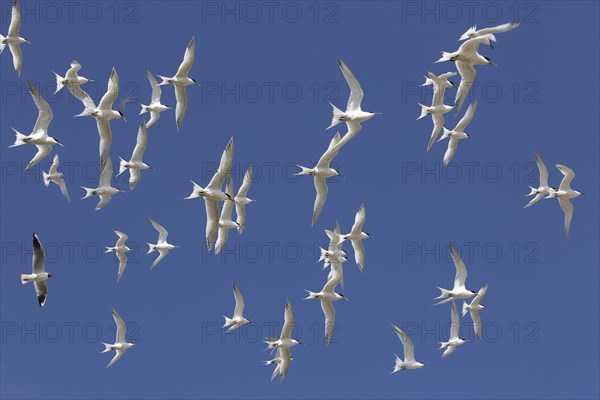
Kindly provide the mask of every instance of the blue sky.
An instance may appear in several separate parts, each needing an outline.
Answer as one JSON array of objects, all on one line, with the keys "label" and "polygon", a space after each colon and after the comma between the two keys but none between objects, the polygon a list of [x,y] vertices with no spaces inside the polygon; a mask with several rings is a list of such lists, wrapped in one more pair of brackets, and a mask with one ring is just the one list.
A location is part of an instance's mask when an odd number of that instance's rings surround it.
[{"label": "blue sky", "polygon": [[[254,3],[230,2],[102,2],[25,2],[21,34],[33,43],[22,46],[24,61],[21,79],[16,78],[8,50],[0,56],[1,241],[0,300],[1,320],[0,385],[2,398],[252,398],[395,398],[597,398],[599,368],[598,132],[599,42],[598,2],[365,2],[361,1]],[[83,109],[65,90],[54,96],[53,70],[64,74],[72,58],[83,64],[81,74],[96,81],[87,87],[92,97],[104,92],[112,66],[118,70],[122,93],[146,104],[151,93],[143,68],[164,76],[175,73],[190,37],[196,36],[196,62],[190,75],[202,85],[188,88],[189,105],[182,132],[176,132],[173,112],[165,112],[149,132],[145,160],[155,168],[143,172],[140,184],[131,193],[123,175],[114,184],[126,191],[97,213],[94,209],[97,199],[83,201],[80,186],[92,186],[97,180],[97,132],[93,119],[72,117]],[[431,89],[419,87],[427,70],[440,73],[454,69],[452,63],[433,64],[442,50],[453,51],[459,44],[456,40],[470,25],[487,26],[521,20],[518,30],[498,35],[495,47],[480,50],[499,66],[479,67],[474,94],[480,103],[468,131],[474,140],[461,142],[451,165],[442,168],[444,142],[425,152],[432,121],[418,120],[418,102],[431,102]],[[257,176],[249,195],[259,201],[247,207],[247,228],[242,236],[231,230],[226,255],[207,255],[203,245],[205,214],[201,200],[184,201],[194,182],[206,183],[230,136],[235,138],[234,180],[238,187],[246,166],[253,165]],[[316,246],[328,244],[322,229],[331,229],[337,218],[347,232],[361,203],[367,207],[365,230],[375,237],[367,242],[364,274],[348,261],[342,293],[351,301],[336,305],[338,330],[329,349],[322,342],[323,316],[318,302],[301,301],[305,289],[320,290],[326,278],[315,258]],[[340,56],[350,66],[365,90],[363,109],[379,112],[333,161],[346,179],[333,179],[321,220],[310,228],[315,189],[309,177],[294,177],[296,163],[311,166],[324,151],[335,130],[323,131],[331,119],[329,102],[344,107],[349,92],[335,60]],[[484,340],[464,345],[445,360],[437,343],[448,336],[450,306],[430,307],[439,287],[450,287],[455,273],[445,245],[450,241],[457,244],[469,269],[468,286],[475,290],[489,282],[483,310]],[[56,186],[44,187],[41,176],[51,157],[29,172],[23,169],[35,152],[27,146],[8,148],[14,139],[11,126],[28,134],[37,114],[23,79],[39,84],[55,113],[50,130],[66,147],[53,150],[60,155],[73,202],[67,203]],[[563,213],[554,200],[545,200],[523,211],[529,184],[537,185],[533,149],[541,155],[550,170],[550,183],[558,186],[561,176],[553,164],[564,163],[577,173],[572,186],[587,194],[573,201],[575,209],[569,241],[563,239]],[[265,367],[264,336],[279,332],[286,298],[292,299],[301,345],[291,350],[295,359],[284,384],[270,381],[271,367]],[[46,306],[40,310],[31,286],[20,285],[19,274],[31,271],[31,234],[36,231],[47,251],[47,270],[54,273]],[[125,121],[113,121],[112,161],[131,156],[139,121],[139,104],[129,103]],[[139,343],[111,368],[99,342],[114,340],[111,304],[130,325],[128,338]],[[417,359],[428,364],[424,369],[391,375],[395,354],[403,350],[389,323],[403,326],[414,342]],[[222,334],[222,316],[233,312],[232,280],[237,282],[246,300],[246,315],[255,323],[230,336]],[[145,243],[157,240],[148,217],[169,229],[169,242],[180,245],[150,272],[154,255],[145,256]],[[119,285],[115,256],[99,252],[116,241],[115,229],[126,232],[135,251]],[[1,2],[1,33],[7,33],[10,2]],[[175,106],[172,87],[165,87],[162,102]],[[468,317],[462,320],[461,336],[472,337]],[[447,113],[447,128],[459,120]]]}]

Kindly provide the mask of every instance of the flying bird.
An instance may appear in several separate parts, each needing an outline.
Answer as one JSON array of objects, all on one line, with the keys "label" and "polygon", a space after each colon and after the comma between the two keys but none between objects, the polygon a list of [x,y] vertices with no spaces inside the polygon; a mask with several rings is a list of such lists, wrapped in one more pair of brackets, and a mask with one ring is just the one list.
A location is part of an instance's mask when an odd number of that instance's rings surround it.
[{"label": "flying bird", "polygon": [[125,243],[128,237],[125,233],[115,230],[114,232],[119,238],[116,243],[114,247],[106,247],[106,253],[113,252],[116,254],[119,260],[119,264],[117,281],[119,282],[125,270],[127,263],[127,257],[125,253],[131,251],[131,249]]},{"label": "flying bird", "polygon": [[459,140],[471,138],[464,131],[470,123],[475,113],[477,106],[477,99],[474,102],[470,104],[466,112],[453,130],[449,130],[444,127],[443,130],[444,132],[442,136],[438,141],[449,138],[447,150],[444,155],[443,161],[444,165],[448,165],[454,156],[457,150]]},{"label": "flying bird", "polygon": [[236,213],[236,222],[239,226],[237,228],[239,233],[241,234],[245,227],[246,217],[246,213],[245,206],[250,203],[256,200],[247,197],[248,192],[252,183],[253,177],[253,168],[249,167],[246,171],[243,180],[242,184],[239,189],[237,194],[234,198]]},{"label": "flying bird", "polygon": [[441,292],[440,296],[434,299],[444,299],[434,305],[443,304],[454,300],[455,299],[465,299],[473,297],[476,293],[465,288],[465,284],[467,276],[467,272],[466,267],[457,250],[453,245],[449,244],[449,248],[451,252],[452,257],[456,270],[453,289],[449,290],[438,287]]},{"label": "flying bird", "polygon": [[417,369],[421,368],[426,364],[416,361],[414,354],[414,346],[412,340],[399,328],[396,325],[392,324],[392,326],[403,345],[404,351],[404,361],[398,355],[394,356],[396,357],[395,366],[392,373],[402,370]]},{"label": "flying bird", "polygon": [[479,315],[479,311],[485,307],[482,303],[481,305],[480,302],[487,292],[488,286],[486,283],[478,292],[474,299],[473,299],[469,305],[466,301],[463,301],[462,314],[463,318],[469,311],[473,323],[474,331],[478,339],[481,339],[482,331],[481,319]]},{"label": "flying bird", "polygon": [[12,128],[16,135],[15,142],[10,147],[15,147],[27,144],[35,145],[38,150],[33,159],[28,164],[26,168],[27,170],[38,163],[50,153],[53,145],[58,145],[64,147],[57,139],[48,135],[48,129],[53,117],[52,111],[48,103],[31,82],[27,79],[27,85],[33,99],[39,111],[35,125],[30,135],[25,135]]},{"label": "flying bird", "polygon": [[[229,229],[242,228],[239,224],[231,219],[234,205],[234,201],[224,201],[218,223],[218,234],[215,246],[215,254],[219,254],[224,247],[228,239]],[[234,193],[233,181],[230,176],[225,193],[231,198],[233,198],[235,191]]]},{"label": "flying bird", "polygon": [[354,251],[355,261],[359,268],[362,273],[364,269],[364,247],[362,243],[362,240],[372,237],[368,233],[362,232],[362,228],[365,222],[366,218],[366,210],[364,204],[361,204],[356,214],[354,223],[350,233],[341,236],[342,241],[350,240]]},{"label": "flying bird", "polygon": [[29,282],[34,282],[37,297],[40,307],[44,307],[48,293],[48,288],[46,282],[54,274],[45,272],[45,254],[39,239],[35,232],[33,235],[33,247],[32,270],[32,274],[21,274],[21,283],[25,284]]},{"label": "flying bird", "polygon": [[301,343],[297,340],[291,338],[291,335],[294,324],[294,313],[293,313],[291,301],[287,298],[285,309],[284,320],[284,324],[279,339],[275,338],[269,338],[264,342],[268,345],[267,349],[284,348],[289,348]]},{"label": "flying bird", "polygon": [[231,332],[250,322],[250,321],[243,316],[243,312],[245,304],[243,297],[238,287],[234,282],[232,286],[235,300],[235,307],[233,317],[231,318],[224,316],[225,322],[222,328],[229,327],[227,332]]},{"label": "flying bird", "polygon": [[194,62],[195,54],[195,39],[193,36],[186,48],[183,60],[175,76],[173,77],[158,76],[163,80],[159,85],[165,85],[170,84],[174,85],[177,104],[176,107],[176,123],[178,132],[181,129],[184,119],[188,101],[186,91],[186,86],[194,84],[199,86],[195,80],[188,77],[189,72]]},{"label": "flying bird", "polygon": [[121,317],[114,308],[111,307],[112,315],[116,325],[116,336],[114,344],[109,344],[101,342],[106,348],[100,354],[114,350],[116,354],[112,359],[107,366],[107,368],[114,364],[117,360],[123,356],[127,350],[135,345],[134,343],[130,343],[126,342],[126,325]]},{"label": "flying bird", "polygon": [[166,229],[162,226],[151,219],[147,219],[158,232],[159,236],[156,244],[146,243],[149,247],[147,254],[149,254],[156,250],[159,252],[159,256],[155,260],[149,269],[152,269],[168,254],[170,250],[180,246],[176,246],[167,242],[168,233]]},{"label": "flying bird", "polygon": [[452,302],[450,335],[448,342],[440,342],[440,349],[445,348],[445,350],[442,355],[442,358],[446,357],[450,355],[455,351],[457,347],[463,344],[468,341],[465,339],[459,338],[459,332],[460,324],[459,315],[456,306],[454,302]]},{"label": "flying bird", "polygon": [[453,107],[444,104],[444,97],[446,89],[454,86],[454,83],[447,79],[457,74],[454,72],[449,72],[438,76],[429,71],[425,83],[421,86],[433,85],[434,89],[432,104],[430,107],[420,104],[421,108],[421,113],[417,120],[429,115],[431,115],[434,124],[428,145],[427,151],[429,151],[437,139],[444,125],[445,121],[443,115],[444,114],[452,110]]},{"label": "flying bird", "polygon": [[98,187],[94,188],[80,187],[86,191],[86,193],[82,199],[85,199],[95,195],[99,196],[100,199],[95,209],[97,211],[101,209],[111,201],[112,196],[122,192],[120,189],[112,187],[111,182],[113,167],[112,160],[108,156],[104,163],[101,174]]},{"label": "flying bird", "polygon": [[[476,25],[470,28],[464,33],[463,33],[459,39],[459,41],[476,38],[488,35],[490,35],[490,40],[495,43],[496,39],[493,33],[501,33],[509,31],[517,28],[521,24],[517,23],[506,23],[493,27],[491,27],[478,30]],[[490,45],[492,48],[493,46],[491,43]]]},{"label": "flying bird", "polygon": [[290,362],[294,359],[291,355],[290,348],[278,347],[276,351],[276,354],[274,359],[264,362],[265,365],[271,365],[275,363],[276,367],[273,372],[271,377],[271,381],[275,379],[276,376],[280,375],[280,380],[282,383],[287,374],[289,368]]},{"label": "flying bird", "polygon": [[531,192],[527,196],[536,195],[530,202],[526,204],[523,208],[527,208],[536,203],[545,196],[549,195],[553,189],[549,187],[548,180],[548,172],[547,168],[542,159],[536,152],[534,152],[536,163],[540,173],[540,183],[537,189],[530,186]]},{"label": "flying bird", "polygon": [[133,190],[139,182],[141,176],[140,171],[146,169],[151,168],[150,166],[142,161],[143,155],[147,146],[147,126],[145,120],[143,120],[138,130],[136,142],[130,161],[126,161],[120,158],[120,163],[118,176],[126,170],[129,170],[130,176],[129,181],[130,189]]},{"label": "flying bird", "polygon": [[20,47],[22,43],[32,44],[27,39],[20,37],[21,15],[19,1],[15,0],[12,9],[11,20],[8,33],[6,37],[0,34],[0,54],[4,49],[7,44],[8,44],[12,55],[14,68],[18,76],[20,76],[22,67],[22,53]]},{"label": "flying bird", "polygon": [[68,86],[67,87],[74,97],[83,102],[87,95],[87,93],[82,90],[80,86],[89,82],[93,82],[93,81],[85,77],[78,75],[78,72],[81,68],[81,64],[75,60],[72,60],[70,66],[65,75],[65,77],[61,77],[57,72],[53,72],[55,76],[56,80],[56,86],[55,94],[59,92],[64,86]]},{"label": "flying bird", "polygon": [[66,199],[70,202],[70,197],[67,189],[66,184],[63,178],[64,174],[58,171],[59,163],[59,157],[57,153],[54,157],[53,162],[48,172],[42,171],[43,179],[45,186],[48,187],[51,181],[52,182],[59,186],[62,193]]},{"label": "flying bird", "polygon": [[[157,81],[151,72],[147,68],[146,73],[152,89],[151,97],[151,101],[149,105],[141,104],[141,108],[140,115],[145,113],[150,112],[151,117],[147,124],[146,128],[150,128],[160,117],[160,113],[167,110],[172,109],[171,107],[161,104],[161,95],[162,91]],[[184,89],[184,96],[185,94],[185,87]]]},{"label": "flying bird", "polygon": [[570,201],[572,199],[584,194],[584,193],[571,189],[571,182],[575,176],[574,170],[560,164],[555,165],[564,176],[561,182],[558,190],[552,190],[546,198],[557,198],[560,206],[565,215],[564,226],[566,240],[568,238],[573,214],[573,206]]}]

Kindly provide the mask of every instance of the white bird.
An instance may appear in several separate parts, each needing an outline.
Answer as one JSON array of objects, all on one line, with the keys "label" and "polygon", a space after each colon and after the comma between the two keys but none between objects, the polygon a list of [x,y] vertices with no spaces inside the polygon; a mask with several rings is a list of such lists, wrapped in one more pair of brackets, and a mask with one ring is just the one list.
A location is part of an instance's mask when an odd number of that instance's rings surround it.
[{"label": "white bird", "polygon": [[328,280],[320,292],[312,292],[307,290],[308,296],[304,299],[320,299],[321,305],[325,318],[325,342],[328,347],[334,332],[335,322],[335,310],[332,303],[335,301],[343,300],[347,300],[342,294],[335,292],[335,288],[341,281],[341,271],[332,267],[331,271],[334,273],[332,275]]},{"label": "white bird", "polygon": [[450,336],[448,342],[440,342],[440,348],[438,349],[446,348],[442,355],[442,358],[451,355],[455,351],[457,347],[468,341],[458,337],[459,333],[460,323],[459,315],[456,306],[454,302],[452,302],[451,319],[451,323]]},{"label": "white bird", "polygon": [[158,76],[163,80],[159,85],[173,84],[174,85],[177,104],[176,107],[176,122],[178,132],[181,128],[184,120],[188,100],[187,102],[186,86],[194,84],[199,86],[195,80],[188,77],[189,72],[194,62],[195,54],[195,39],[193,36],[186,48],[183,60],[175,76],[173,77]]},{"label": "white bird", "polygon": [[243,316],[243,312],[245,304],[243,297],[238,287],[234,282],[232,286],[235,300],[235,305],[233,317],[231,318],[224,316],[225,322],[222,328],[230,327],[226,332],[231,332],[250,322],[248,319]]},{"label": "white bird", "polygon": [[149,247],[147,254],[149,254],[156,250],[159,252],[159,256],[155,260],[149,269],[152,269],[168,254],[171,249],[180,247],[167,242],[167,238],[168,234],[167,230],[162,226],[151,219],[147,219],[158,232],[159,236],[156,244],[146,243]]},{"label": "white bird", "polygon": [[291,335],[294,324],[294,316],[291,301],[287,298],[285,309],[284,320],[284,324],[279,339],[275,338],[269,338],[264,342],[268,344],[267,349],[284,348],[289,348],[301,343],[297,340],[291,338]]},{"label": "white bird", "polygon": [[263,362],[266,365],[276,364],[276,367],[273,372],[271,378],[271,382],[278,375],[280,375],[280,381],[284,380],[287,374],[289,368],[290,362],[294,359],[291,355],[290,348],[282,347],[277,347],[275,358],[271,360]]},{"label": "white bird", "polygon": [[328,189],[326,182],[327,177],[340,176],[340,173],[335,169],[330,167],[330,164],[333,159],[338,153],[341,147],[339,144],[341,140],[339,132],[332,138],[328,148],[318,161],[316,166],[313,168],[308,168],[298,165],[301,171],[295,175],[310,175],[314,177],[314,184],[316,191],[316,195],[313,210],[312,226],[316,223],[321,213],[327,197]]},{"label": "white bird", "polygon": [[126,342],[126,325],[121,317],[114,308],[111,307],[112,315],[116,325],[116,336],[114,344],[109,344],[101,342],[106,348],[100,354],[114,350],[116,354],[106,367],[108,368],[113,364],[120,358],[124,355],[127,350],[135,345],[134,343],[130,343]]},{"label": "white bird", "polygon": [[530,186],[531,192],[527,196],[536,195],[530,202],[526,204],[523,208],[527,208],[536,203],[545,196],[549,195],[554,189],[550,188],[548,182],[548,171],[546,165],[538,154],[534,152],[536,163],[540,173],[540,183],[537,189]]},{"label": "white bird", "polygon": [[245,228],[246,216],[245,206],[250,203],[256,201],[246,196],[250,188],[252,182],[253,176],[253,168],[249,167],[246,171],[243,180],[242,184],[239,189],[237,194],[234,199],[236,212],[236,221],[238,225],[238,232],[241,234]]},{"label": "white bird", "polygon": [[12,128],[16,135],[15,142],[10,147],[15,147],[27,144],[31,144],[36,146],[38,150],[33,159],[28,164],[26,168],[27,170],[38,163],[50,153],[53,145],[59,145],[64,147],[57,139],[48,135],[48,129],[53,117],[52,111],[48,103],[31,82],[27,80],[28,88],[39,112],[35,125],[30,135],[25,135]]},{"label": "white bird", "polygon": [[338,58],[338,63],[351,92],[347,104],[345,113],[334,105],[330,103],[333,109],[333,116],[331,124],[327,129],[328,129],[342,122],[353,122],[359,124],[370,119],[375,115],[380,113],[366,112],[361,109],[361,104],[364,94],[359,82],[351,71],[341,58]]},{"label": "white bird", "polygon": [[107,156],[101,174],[98,187],[94,188],[80,187],[86,191],[86,193],[82,199],[85,199],[95,195],[99,195],[100,199],[95,209],[97,211],[101,209],[111,201],[112,196],[122,192],[120,189],[111,186],[111,180],[113,172],[113,166],[111,158]]},{"label": "white bird", "polygon": [[449,138],[447,150],[444,155],[443,162],[447,166],[454,156],[457,150],[459,140],[471,138],[464,131],[470,123],[475,113],[477,106],[477,99],[474,102],[470,104],[466,112],[452,131],[444,127],[443,130],[444,132],[442,136],[438,141],[441,141],[446,138]]},{"label": "white bird", "polygon": [[350,240],[354,251],[355,261],[359,268],[362,273],[364,269],[364,247],[361,241],[367,238],[371,238],[370,233],[362,232],[362,228],[365,222],[366,218],[366,210],[364,204],[361,205],[357,213],[356,212],[355,220],[350,233],[341,236],[342,241]]},{"label": "white bird", "polygon": [[[242,228],[239,224],[231,219],[234,205],[234,202],[230,201],[224,201],[218,223],[218,234],[215,246],[215,254],[219,254],[225,246],[228,239],[229,229]],[[233,181],[230,176],[225,193],[231,198],[233,198],[235,191],[234,193]]]},{"label": "white bird", "polygon": [[161,104],[160,100],[162,92],[160,86],[155,78],[151,72],[146,68],[146,73],[152,89],[151,97],[151,101],[149,105],[141,104],[141,108],[140,115],[145,113],[150,112],[151,117],[147,124],[147,128],[149,128],[160,118],[160,113],[167,110],[172,109],[171,107]]},{"label": "white bird", "polygon": [[479,315],[479,311],[486,307],[482,304],[480,302],[487,292],[488,286],[486,283],[478,292],[474,299],[468,305],[466,301],[463,301],[462,314],[463,318],[469,311],[473,323],[474,331],[478,339],[481,339],[482,331],[481,319]]},{"label": "white bird", "polygon": [[560,164],[555,165],[564,176],[561,182],[558,190],[552,190],[546,198],[557,198],[560,206],[565,215],[564,223],[565,239],[569,237],[570,226],[573,214],[573,206],[570,201],[572,199],[584,194],[584,193],[571,189],[571,182],[575,176],[574,170]]},{"label": "white bird", "polygon": [[220,216],[219,217],[218,201],[234,201],[231,197],[222,191],[223,184],[229,174],[234,156],[234,141],[232,137],[222,154],[218,170],[213,176],[208,185],[204,189],[192,180],[192,184],[194,185],[192,193],[184,199],[191,199],[201,197],[204,199],[207,217],[206,230],[206,241],[209,252],[214,245],[217,238]]},{"label": "white bird", "polygon": [[147,128],[146,121],[143,120],[138,130],[136,142],[130,161],[126,161],[120,158],[119,175],[128,169],[130,174],[129,183],[131,191],[136,187],[139,182],[141,176],[140,171],[146,169],[151,168],[150,166],[142,161],[143,155],[147,146]]},{"label": "white bird", "polygon": [[392,324],[392,326],[403,345],[404,353],[404,361],[399,356],[395,355],[396,359],[394,368],[392,373],[402,370],[417,369],[421,368],[426,364],[416,361],[414,354],[414,346],[412,340],[399,328],[396,325]]},{"label": "white bird", "polygon": [[58,73],[54,72],[56,80],[56,86],[55,94],[59,92],[64,86],[68,86],[67,87],[74,97],[83,102],[83,101],[87,94],[81,89],[80,85],[88,83],[93,81],[85,77],[78,75],[78,72],[81,68],[81,64],[75,60],[72,60],[70,66],[65,75],[65,77],[61,77]]},{"label": "white bird", "polygon": [[452,110],[453,106],[448,106],[444,104],[444,97],[446,89],[454,86],[454,83],[447,79],[457,74],[454,72],[448,72],[438,76],[428,71],[428,76],[422,86],[431,85],[435,86],[433,95],[432,106],[426,106],[420,103],[421,109],[421,113],[417,120],[422,118],[427,115],[431,115],[434,124],[428,145],[427,151],[429,151],[437,139],[443,127],[445,121],[443,115],[444,114]]},{"label": "white bird", "polygon": [[14,68],[18,76],[20,76],[22,67],[22,55],[20,47],[22,43],[32,44],[27,39],[20,37],[21,15],[19,1],[15,0],[12,9],[11,20],[8,33],[6,37],[0,34],[0,54],[4,49],[7,44],[8,44],[12,55]]},{"label": "white bird", "polygon": [[501,33],[509,31],[517,28],[521,24],[517,23],[506,23],[493,27],[491,27],[478,30],[476,25],[470,28],[464,33],[463,33],[459,39],[459,41],[481,37],[487,35],[491,35],[490,40],[495,43],[496,39],[493,33]]},{"label": "white bird", "polygon": [[106,253],[113,252],[116,254],[119,260],[118,277],[117,281],[119,282],[125,270],[127,263],[127,257],[125,253],[132,250],[125,243],[128,237],[125,233],[115,230],[114,232],[119,238],[116,243],[114,247],[106,247]]},{"label": "white bird", "polygon": [[57,153],[54,157],[53,162],[48,172],[42,171],[43,179],[45,186],[48,187],[51,181],[52,182],[59,186],[62,193],[66,199],[70,202],[70,197],[67,189],[66,184],[63,178],[64,174],[58,171],[59,163],[59,157]]},{"label": "white bird", "polygon": [[46,301],[48,293],[48,288],[46,282],[54,274],[45,272],[45,254],[38,237],[36,233],[33,234],[33,247],[32,270],[32,274],[21,274],[21,283],[25,284],[29,282],[34,282],[34,285],[39,305],[43,307]]},{"label": "white bird", "polygon": [[457,250],[453,245],[449,244],[449,247],[456,270],[453,289],[449,290],[437,287],[441,292],[440,296],[434,299],[444,299],[434,305],[443,304],[458,298],[459,299],[465,299],[473,297],[476,293],[465,288],[465,286],[467,275],[466,267]]}]

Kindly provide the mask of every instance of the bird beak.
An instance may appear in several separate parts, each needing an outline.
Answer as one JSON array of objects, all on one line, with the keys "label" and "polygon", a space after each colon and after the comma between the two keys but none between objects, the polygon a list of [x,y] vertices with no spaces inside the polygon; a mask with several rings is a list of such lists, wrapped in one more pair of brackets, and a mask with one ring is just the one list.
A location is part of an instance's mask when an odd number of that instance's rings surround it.
[{"label": "bird beak", "polygon": [[123,115],[122,119],[126,122],[128,121],[126,119]]},{"label": "bird beak", "polygon": [[497,67],[498,65],[491,61],[490,60],[490,64]]},{"label": "bird beak", "polygon": [[58,145],[64,148],[65,146],[61,143],[57,143]]}]

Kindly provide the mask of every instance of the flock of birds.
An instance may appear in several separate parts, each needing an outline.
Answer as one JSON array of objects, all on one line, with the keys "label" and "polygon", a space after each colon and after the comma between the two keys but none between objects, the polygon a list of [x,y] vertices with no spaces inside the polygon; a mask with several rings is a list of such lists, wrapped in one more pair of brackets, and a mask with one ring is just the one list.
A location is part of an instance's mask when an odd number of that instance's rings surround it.
[{"label": "flock of birds", "polygon": [[[475,79],[475,65],[494,64],[478,52],[481,43],[490,46],[496,41],[494,34],[515,29],[519,24],[510,23],[480,30],[471,27],[459,38],[466,41],[453,53],[444,53],[438,61],[454,61],[461,79],[453,106],[444,105],[445,90],[456,85],[448,79],[457,74],[452,71],[439,75],[429,72],[424,85],[434,85],[432,106],[421,105],[421,113],[418,119],[431,115],[434,124],[427,150],[437,141],[449,138],[449,143],[444,158],[444,164],[448,164],[456,152],[459,139],[469,138],[465,131],[476,111],[477,101],[473,102],[453,130],[444,128],[444,115],[453,109],[458,113]],[[230,171],[234,155],[234,139],[231,138],[222,153],[219,168],[205,187],[193,182],[193,191],[186,199],[203,198],[206,212],[206,243],[208,250],[218,254],[227,243],[230,228],[242,234],[246,224],[245,206],[255,201],[247,196],[253,180],[253,169],[246,169],[241,187],[236,194]],[[115,68],[111,72],[106,92],[97,105],[81,86],[92,80],[79,75],[81,65],[73,60],[64,77],[55,72],[57,93],[65,86],[85,109],[78,115],[95,118],[99,135],[99,157],[102,170],[97,188],[85,188],[85,198],[100,196],[95,210],[103,209],[120,190],[111,186],[113,167],[110,153],[112,141],[110,122],[114,119],[125,119],[122,111],[112,109],[119,93],[119,80]],[[341,174],[330,165],[342,148],[361,131],[363,123],[380,113],[362,111],[361,105],[364,93],[359,82],[346,64],[338,58],[340,68],[351,92],[344,112],[332,104],[334,114],[328,129],[344,122],[348,131],[342,136],[337,131],[315,166],[311,168],[301,166],[297,175],[309,175],[313,177],[316,194],[313,210],[312,225],[319,219],[328,195],[327,179]],[[362,273],[365,263],[365,252],[362,240],[372,237],[362,230],[366,219],[366,209],[363,203],[357,211],[350,233],[344,234],[338,221],[333,230],[325,230],[329,243],[327,249],[321,248],[320,260],[329,271],[325,285],[319,292],[308,291],[307,299],[319,299],[325,320],[325,343],[329,347],[335,326],[334,302],[347,299],[335,289],[344,284],[343,264],[349,260],[342,244],[351,241],[355,262]],[[156,123],[161,113],[172,108],[161,103],[161,85],[173,85],[177,102],[175,116],[177,130],[181,130],[187,107],[186,87],[198,83],[188,76],[194,62],[195,42],[193,37],[186,48],[183,60],[173,78],[160,76],[161,82],[146,68],[146,74],[152,90],[149,105],[142,104],[140,114],[150,113],[150,119],[141,121],[130,161],[120,158],[119,175],[129,170],[129,184],[132,191],[139,183],[142,170],[152,168],[142,160],[147,144],[147,130]],[[459,337],[460,317],[454,300],[475,298],[469,303],[463,302],[462,315],[470,314],[476,336],[481,339],[481,322],[479,311],[485,307],[480,303],[489,288],[485,283],[477,293],[466,288],[467,269],[456,248],[449,245],[456,270],[454,284],[451,290],[440,288],[439,304],[451,303],[451,328],[449,340],[441,342],[442,358],[449,355],[467,341]],[[53,145],[63,145],[47,133],[53,116],[50,106],[31,82],[26,83],[39,112],[36,124],[28,136],[15,130],[16,139],[12,147],[28,144],[37,146],[37,152],[25,169],[31,168],[51,153]],[[540,173],[540,186],[532,189],[530,195],[536,195],[525,207],[531,206],[542,198],[557,198],[565,214],[565,232],[567,236],[574,208],[569,200],[583,194],[569,187],[575,172],[563,165],[556,165],[564,177],[558,190],[549,186],[547,169],[539,155],[535,154]],[[267,348],[276,351],[275,357],[264,364],[275,365],[271,380],[278,376],[284,381],[292,359],[291,348],[301,342],[291,337],[294,324],[292,305],[288,298],[285,306],[284,323],[279,338],[266,338]],[[48,293],[47,280],[53,275],[45,271],[45,253],[38,237],[34,232],[32,274],[21,274],[22,284],[33,282],[40,307],[45,305]],[[0,52],[8,44],[13,57],[14,70],[20,75],[22,63],[21,43],[30,43],[19,35],[21,19],[19,4],[16,0],[12,8],[12,17],[7,37],[0,35]],[[127,343],[125,322],[115,309],[111,308],[117,329],[114,344],[104,343],[104,352],[116,351],[108,366],[113,365],[134,343]],[[423,368],[423,363],[416,361],[412,341],[401,329],[392,325],[404,347],[404,359],[397,356],[394,371]],[[233,282],[235,306],[232,318],[225,317],[224,328],[231,332],[251,322],[244,316],[245,303],[239,287]],[[149,223],[159,234],[156,245],[148,243],[150,254],[156,250],[159,254],[152,265],[153,269],[176,245],[167,242],[168,231],[150,218]],[[105,248],[107,252],[114,252],[119,260],[117,282],[122,278],[127,264],[128,235],[115,229],[118,240],[114,246]],[[59,186],[66,199],[71,200],[60,167],[59,156],[55,155],[49,171],[43,173],[43,182],[47,186],[52,182]],[[121,107],[129,100],[123,99]],[[443,128],[443,136],[437,139]],[[232,216],[235,207],[235,221]]]}]

